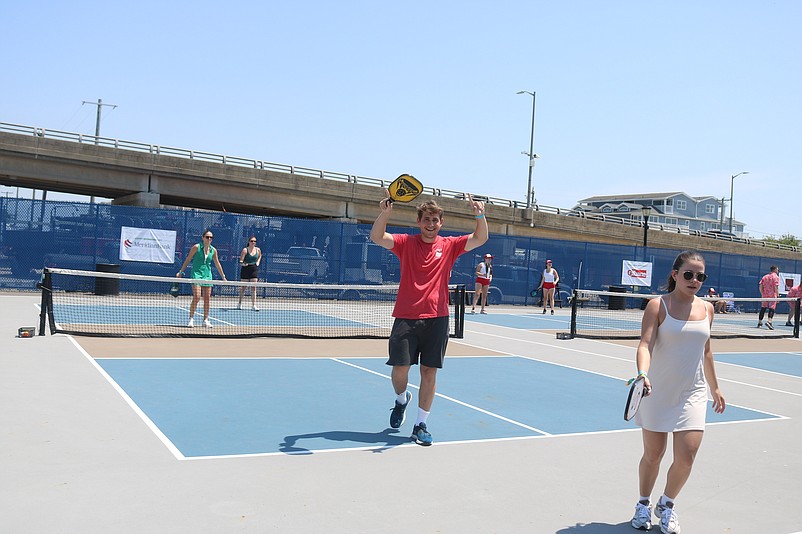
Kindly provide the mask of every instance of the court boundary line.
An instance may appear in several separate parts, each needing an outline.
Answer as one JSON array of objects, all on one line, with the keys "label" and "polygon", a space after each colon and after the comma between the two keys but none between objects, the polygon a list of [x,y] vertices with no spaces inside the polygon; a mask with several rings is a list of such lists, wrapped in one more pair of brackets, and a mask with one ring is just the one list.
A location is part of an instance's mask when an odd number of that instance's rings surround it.
[{"label": "court boundary line", "polygon": [[[565,364],[543,360],[533,357],[513,354],[506,351],[501,351],[497,349],[492,349],[471,343],[466,345],[485,350],[492,350],[503,353],[510,356],[533,360],[538,362],[560,366],[582,372],[586,372],[613,379],[626,381],[627,379],[605,374],[600,372],[575,367]],[[802,396],[802,395],[794,392],[779,390],[774,390],[770,388],[753,384],[744,383],[729,379],[718,377],[718,380],[737,384],[747,386],[774,391],[778,393],[784,393],[796,396]],[[790,418],[790,417],[742,405],[729,403],[727,405],[769,415],[780,418]],[[563,349],[590,355],[616,359],[622,361],[635,361],[581,350],[580,349]],[[519,339],[515,341],[543,345],[543,343]],[[484,334],[496,337],[504,337],[496,334]],[[562,349],[556,345],[548,345],[553,348]],[[708,401],[711,400],[708,392]]]},{"label": "court boundary line", "polygon": [[73,336],[67,336],[71,342],[100,374],[121,396],[124,401],[155,435],[175,458],[179,460],[185,460],[186,457],[133,400],[127,393],[99,364],[99,363],[80,346]]},{"label": "court boundary line", "polygon": [[[251,458],[277,456],[306,456],[323,453],[372,452],[382,452],[394,449],[420,448],[421,446],[413,442],[410,437],[410,442],[396,445],[366,446],[319,449],[311,449],[303,451],[284,451],[222,455],[189,456],[181,459],[186,461],[203,460],[221,460],[237,458]],[[497,438],[487,438],[467,440],[438,441],[434,444],[440,446],[467,445],[482,443],[496,443],[518,441],[567,438],[610,434],[640,432],[640,427],[619,429],[542,435],[520,436]],[[756,419],[749,419],[734,421],[726,421],[711,423],[706,423],[706,426],[717,426],[747,423],[755,423],[790,420],[790,418],[781,416],[776,418]]]},{"label": "court boundary line", "polygon": [[[784,377],[793,379],[802,380],[802,376],[794,375],[757,367],[752,367],[748,365],[741,364],[716,360],[716,363],[721,363],[725,365],[728,365],[745,369],[761,371],[767,373],[773,374]],[[789,354],[793,356],[800,356],[797,354],[784,351],[778,352],[768,352],[746,353],[723,352],[718,354],[729,355],[755,355],[778,354]]]},{"label": "court boundary line", "polygon": [[[562,347],[557,344],[552,344],[536,341],[517,338],[514,341],[530,344],[538,345],[556,349],[615,360],[625,362],[634,362],[634,359],[623,358],[584,350],[567,347]],[[794,396],[802,396],[802,394],[789,391],[781,390],[721,377],[717,377],[719,381],[726,382],[759,389],[763,389],[788,394]],[[462,343],[462,344],[484,350],[498,352],[515,357],[515,355],[506,351],[502,351],[496,348],[491,348],[473,343]],[[508,339],[508,337],[497,334],[475,331],[472,332],[476,334]],[[754,367],[741,366],[747,369],[768,373],[781,374],[776,372]],[[588,339],[583,341],[597,342],[618,347],[623,347],[620,345],[612,344],[599,340]],[[751,354],[770,354],[787,353],[787,351],[773,352],[753,353]],[[717,360],[715,364],[728,365],[739,365]],[[749,354],[743,353],[721,352],[718,354]],[[500,326],[500,328],[506,328],[521,331],[511,327]],[[793,375],[787,375],[793,378],[800,379]],[[528,330],[523,330],[526,332],[532,332]],[[545,361],[543,363],[553,363]]]},{"label": "court boundary line", "polygon": [[[185,456],[133,400],[125,391],[99,364],[96,360],[118,360],[114,358],[94,358],[70,335],[66,335],[77,349],[115,390],[178,461],[207,460],[277,456],[298,456],[338,452],[360,451],[381,452],[389,449],[419,447],[413,442],[394,445],[368,446],[323,449],[310,449],[303,451],[282,451],[242,454]],[[639,427],[622,429],[554,434],[546,432],[458,400],[440,393],[435,393],[436,396],[528,430],[539,433],[539,435],[498,438],[487,438],[470,440],[438,441],[437,445],[449,445],[499,442],[551,438],[586,436],[614,433],[640,431]],[[469,356],[454,356],[450,358],[519,358],[579,371],[617,380],[621,378],[563,364],[541,360],[536,358],[494,350],[496,352],[503,352],[502,356],[483,355]],[[790,419],[789,417],[742,406],[731,405],[759,413],[763,413],[773,417],[762,419],[749,419],[706,423],[706,426],[774,421]],[[297,360],[291,357],[171,358],[141,357],[143,358],[122,358],[132,360],[270,360],[276,359]],[[390,380],[390,376],[347,362],[335,357],[313,357],[304,359],[333,361]],[[384,359],[383,356],[372,357],[362,356],[355,359]],[[491,350],[481,346],[469,344],[481,349]],[[417,385],[410,383],[413,388],[420,389]]]}]

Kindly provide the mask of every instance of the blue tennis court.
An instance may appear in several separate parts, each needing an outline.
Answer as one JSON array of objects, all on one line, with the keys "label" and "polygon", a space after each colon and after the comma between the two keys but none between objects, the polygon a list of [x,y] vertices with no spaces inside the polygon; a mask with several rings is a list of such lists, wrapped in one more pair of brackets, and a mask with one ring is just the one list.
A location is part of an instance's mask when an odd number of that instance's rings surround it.
[{"label": "blue tennis court", "polygon": [[[184,458],[264,454],[309,453],[322,450],[365,448],[378,449],[409,444],[413,412],[400,430],[388,429],[388,416],[393,401],[385,358],[243,359],[97,359],[99,365]],[[438,395],[430,424],[436,443],[462,442],[616,431],[636,428],[621,417],[626,389],[620,379],[518,356],[501,357],[455,357],[447,359],[446,370],[438,376]],[[742,407],[729,406],[723,415],[708,411],[708,423],[771,419],[778,416]],[[416,398],[416,370],[412,370],[410,390]]]},{"label": "blue tennis court", "polygon": [[[553,333],[568,330],[568,309],[543,316],[540,309],[491,306],[487,315],[466,315],[465,338],[451,340],[429,422],[435,446],[423,448],[409,441],[418,401],[418,369],[410,371],[413,403],[400,430],[388,426],[393,397],[386,360],[387,339],[225,338],[191,337],[127,338],[57,335],[7,340],[0,375],[8,409],[3,409],[7,521],[20,531],[133,532],[331,531],[389,532],[418,529],[447,532],[539,532],[562,533],[631,531],[632,504],[637,497],[637,464],[642,452],[641,431],[622,419],[627,379],[634,373],[635,340],[558,339]],[[708,425],[692,478],[682,492],[681,522],[695,532],[759,532],[786,534],[797,531],[802,517],[794,511],[801,465],[794,461],[802,417],[802,351],[797,339],[716,339],[717,374],[728,406],[723,414],[708,413]],[[22,317],[37,317],[39,296],[4,297],[6,333],[16,332]],[[236,296],[215,306],[211,316],[231,322],[262,320],[276,310],[236,310]],[[418,499],[407,513],[397,513],[406,488],[435,483],[434,499]],[[187,303],[168,297],[181,330],[186,327]],[[214,336],[226,329],[220,324],[191,333]],[[661,491],[670,459],[667,453],[655,492]],[[148,310],[150,301],[128,302]],[[361,316],[342,314],[342,320],[361,320]]]},{"label": "blue tennis court", "polygon": [[[57,323],[76,324],[124,325],[128,324],[184,326],[188,319],[188,308],[180,306],[137,306],[93,305],[89,306],[64,304],[54,308],[55,318]],[[302,310],[280,309],[268,309],[256,311],[225,307],[211,307],[209,317],[211,322],[218,325],[256,327],[260,326],[287,327],[324,323],[331,327],[364,327],[368,324],[332,314],[325,314]],[[200,314],[201,308],[196,312]]]},{"label": "blue tennis court", "polygon": [[567,330],[570,326],[570,311],[567,311],[568,315],[562,314],[558,315],[524,314],[517,314],[495,313],[485,315],[479,314],[466,314],[465,318],[466,322],[474,322],[478,324],[484,324],[500,326],[519,329],[542,329],[547,330],[556,329]]},{"label": "blue tennis court", "polygon": [[717,353],[715,356],[717,361],[734,364],[755,369],[785,374],[798,377],[802,377],[802,353],[786,352],[779,353],[767,352],[765,353]]}]

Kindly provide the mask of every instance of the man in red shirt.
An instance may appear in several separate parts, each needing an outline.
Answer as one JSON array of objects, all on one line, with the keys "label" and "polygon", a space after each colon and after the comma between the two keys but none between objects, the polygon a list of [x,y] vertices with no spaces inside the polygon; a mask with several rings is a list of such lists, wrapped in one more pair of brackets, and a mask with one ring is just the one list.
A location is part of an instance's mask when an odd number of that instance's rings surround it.
[{"label": "man in red shirt", "polygon": [[400,285],[393,313],[395,319],[389,341],[389,358],[387,364],[392,366],[391,379],[397,397],[389,419],[391,428],[399,428],[405,420],[405,411],[413,395],[407,390],[410,366],[420,364],[419,412],[411,437],[420,445],[431,445],[432,437],[427,428],[426,423],[435,394],[437,369],[442,368],[449,335],[449,301],[448,286],[451,269],[460,255],[483,245],[488,240],[488,231],[483,202],[475,201],[468,194],[468,202],[476,221],[474,233],[455,237],[442,237],[438,235],[443,223],[443,210],[433,199],[422,203],[417,207],[417,222],[420,234],[390,234],[385,230],[394,205],[387,197],[380,202],[381,211],[373,225],[370,236],[372,241],[396,254],[400,261]]}]

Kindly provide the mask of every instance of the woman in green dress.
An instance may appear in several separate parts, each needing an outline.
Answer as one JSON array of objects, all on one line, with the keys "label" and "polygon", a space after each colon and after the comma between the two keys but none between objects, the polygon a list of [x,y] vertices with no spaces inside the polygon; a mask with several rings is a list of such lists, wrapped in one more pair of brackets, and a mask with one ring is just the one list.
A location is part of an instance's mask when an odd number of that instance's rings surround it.
[{"label": "woman in green dress", "polygon": [[[202,241],[191,248],[189,253],[176,277],[181,277],[188,264],[192,262],[191,278],[201,280],[212,280],[211,262],[214,263],[223,280],[227,279],[218,258],[216,249],[211,244],[214,235],[210,229],[203,232]],[[198,303],[203,297],[203,325],[208,328],[213,327],[208,318],[209,314],[211,292],[212,288],[211,284],[192,284],[193,299],[190,306],[188,328],[194,327],[194,315]]]}]

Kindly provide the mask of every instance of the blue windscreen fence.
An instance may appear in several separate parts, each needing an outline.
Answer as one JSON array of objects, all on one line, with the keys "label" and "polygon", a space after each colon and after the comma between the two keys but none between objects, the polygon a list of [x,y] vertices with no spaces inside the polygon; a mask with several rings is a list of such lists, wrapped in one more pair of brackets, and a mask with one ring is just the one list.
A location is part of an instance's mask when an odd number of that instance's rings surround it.
[{"label": "blue windscreen fence", "polygon": [[[260,276],[260,281],[359,284],[397,283],[399,279],[399,262],[392,253],[369,242],[370,225],[331,220],[249,215],[186,209],[158,209],[100,204],[10,198],[0,199],[0,289],[33,290],[45,266],[87,270],[107,269],[111,266],[123,273],[174,276],[192,245],[198,242],[206,228],[214,232],[214,244],[228,279],[239,279],[239,255],[251,235],[255,236],[264,256]],[[623,260],[652,261],[654,274],[651,287],[639,291],[656,293],[662,291],[674,259],[681,250],[526,237],[492,235],[486,245],[460,257],[453,270],[451,282],[473,287],[475,267],[485,253],[492,253],[494,273],[489,295],[490,303],[532,305],[540,299],[532,291],[538,287],[546,260],[550,259],[561,276],[560,295],[565,301],[574,288],[600,290],[621,285]],[[802,273],[800,261],[761,255],[736,255],[702,250],[710,279],[705,286],[732,293],[738,297],[758,297],[758,280],[775,264],[782,273]],[[176,252],[173,263],[155,263],[120,260],[121,231],[123,227],[171,230],[176,232]],[[410,220],[411,228],[388,228],[392,233],[416,233],[414,221]]]}]

